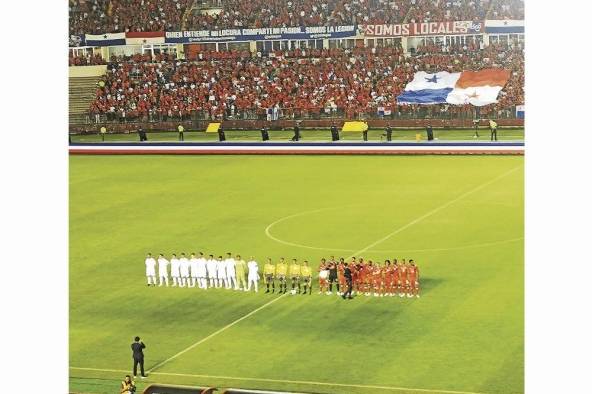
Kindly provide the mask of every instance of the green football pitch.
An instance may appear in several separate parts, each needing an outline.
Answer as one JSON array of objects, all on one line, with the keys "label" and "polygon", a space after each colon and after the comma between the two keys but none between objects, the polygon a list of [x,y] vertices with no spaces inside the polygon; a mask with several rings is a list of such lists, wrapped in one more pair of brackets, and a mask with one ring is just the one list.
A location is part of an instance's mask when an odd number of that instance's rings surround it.
[{"label": "green football pitch", "polygon": [[[144,339],[148,379],[139,382],[139,391],[152,382],[190,385],[330,393],[521,393],[524,389],[523,157],[498,156],[272,156],[70,156],[70,206],[69,321],[70,391],[80,393],[114,393],[132,366],[130,344],[136,334]],[[360,296],[347,301],[336,296],[319,295],[315,288],[312,295],[282,295],[213,289],[146,287],[144,259],[147,252],[167,254],[193,251],[219,255],[228,251],[257,258],[261,268],[266,257],[308,259],[316,269],[320,257],[362,256],[367,259],[413,258],[422,274],[422,296],[418,299]]]}]

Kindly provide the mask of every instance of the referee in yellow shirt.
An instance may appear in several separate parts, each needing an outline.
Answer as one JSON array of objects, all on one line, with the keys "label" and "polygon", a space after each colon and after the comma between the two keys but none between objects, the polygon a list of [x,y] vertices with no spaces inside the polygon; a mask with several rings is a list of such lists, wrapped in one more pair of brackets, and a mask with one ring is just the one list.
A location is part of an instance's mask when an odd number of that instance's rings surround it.
[{"label": "referee in yellow shirt", "polygon": [[298,293],[300,293],[300,284],[301,270],[301,266],[297,263],[297,259],[293,259],[291,265],[290,263],[289,273],[292,283],[292,291],[294,291],[296,286],[298,287]]},{"label": "referee in yellow shirt", "polygon": [[272,262],[272,258],[268,258],[266,263],[264,266],[264,281],[266,285],[266,290],[265,294],[270,292],[270,283],[272,287],[272,293],[276,292],[275,291],[275,284],[274,280],[275,272],[275,267]]},{"label": "referee in yellow shirt", "polygon": [[286,265],[285,260],[282,256],[279,263],[276,266],[276,278],[278,279],[280,288],[279,290],[279,294],[285,293],[287,290],[286,275],[287,277],[287,263]]},{"label": "referee in yellow shirt", "polygon": [[304,295],[307,293],[307,289],[308,287],[309,295],[312,294],[312,272],[307,260],[304,260],[303,264],[301,267],[301,275],[302,281],[304,285],[304,290],[302,294]]}]

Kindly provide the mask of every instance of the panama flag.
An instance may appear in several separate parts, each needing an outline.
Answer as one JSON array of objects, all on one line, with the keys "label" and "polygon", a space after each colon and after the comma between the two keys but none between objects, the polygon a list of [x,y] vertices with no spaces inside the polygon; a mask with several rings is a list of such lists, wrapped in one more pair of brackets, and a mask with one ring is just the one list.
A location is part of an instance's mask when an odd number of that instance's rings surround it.
[{"label": "panama flag", "polygon": [[125,44],[128,45],[159,44],[165,43],[165,34],[163,30],[159,32],[129,32],[125,33]]},{"label": "panama flag", "polygon": [[413,80],[407,84],[403,93],[397,97],[397,102],[401,104],[432,104],[445,103],[457,105],[471,104],[475,106],[483,106],[497,102],[497,96],[509,79],[510,71],[499,69],[485,69],[478,71],[465,71],[458,73],[439,72],[434,74],[430,74],[422,71],[415,73]]}]

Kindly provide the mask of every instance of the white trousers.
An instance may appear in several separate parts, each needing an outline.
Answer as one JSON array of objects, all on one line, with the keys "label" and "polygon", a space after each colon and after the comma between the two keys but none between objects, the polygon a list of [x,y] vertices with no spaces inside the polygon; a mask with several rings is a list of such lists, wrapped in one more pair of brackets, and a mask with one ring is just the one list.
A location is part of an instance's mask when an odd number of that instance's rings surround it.
[{"label": "white trousers", "polygon": [[251,284],[255,285],[254,286],[255,292],[258,292],[258,278],[249,277],[248,280],[248,285],[246,291],[250,291],[251,287]]}]

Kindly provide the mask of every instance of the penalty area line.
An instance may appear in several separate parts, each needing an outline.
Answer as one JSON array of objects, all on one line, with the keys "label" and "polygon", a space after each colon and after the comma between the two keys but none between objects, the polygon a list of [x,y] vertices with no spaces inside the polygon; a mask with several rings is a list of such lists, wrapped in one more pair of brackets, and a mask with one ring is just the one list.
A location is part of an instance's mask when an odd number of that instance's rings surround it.
[{"label": "penalty area line", "polygon": [[[391,386],[369,385],[356,384],[334,383],[310,381],[288,380],[277,379],[257,378],[235,377],[211,375],[206,375],[179,373],[157,372],[153,372],[152,375],[187,377],[207,379],[213,379],[260,382],[297,384],[317,386],[334,387],[342,387],[386,390],[391,391],[407,391],[429,393],[460,394],[485,394],[475,392],[417,388],[395,387]],[[77,367],[68,367],[71,369],[85,371],[105,372],[124,373],[130,373],[126,370],[108,369]]]},{"label": "penalty area line", "polygon": [[261,310],[272,304],[285,296],[287,294],[284,294],[268,302],[252,311],[236,320],[219,329],[206,337],[191,345],[181,351],[161,362],[157,364],[146,372],[151,373],[158,368],[159,368],[178,357],[203,343],[226,330],[231,327]]}]

